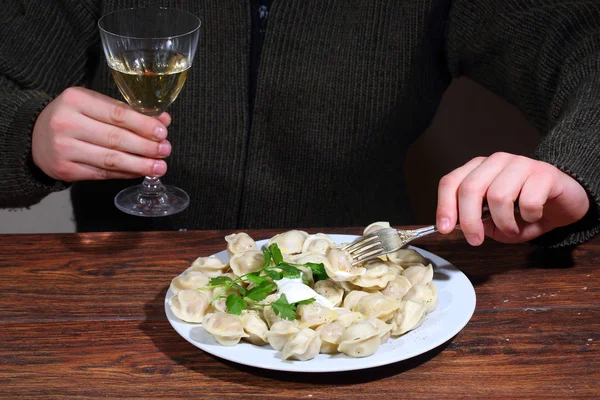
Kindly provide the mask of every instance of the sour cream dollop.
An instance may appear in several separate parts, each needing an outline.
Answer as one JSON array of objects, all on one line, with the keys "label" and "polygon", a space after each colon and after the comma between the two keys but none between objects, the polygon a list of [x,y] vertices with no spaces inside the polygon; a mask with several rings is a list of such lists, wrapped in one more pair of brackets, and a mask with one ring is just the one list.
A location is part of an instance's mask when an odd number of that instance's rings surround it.
[{"label": "sour cream dollop", "polygon": [[277,292],[278,295],[285,294],[287,300],[289,304],[309,299],[315,298],[315,301],[330,309],[334,309],[333,303],[323,296],[319,294],[307,285],[303,283],[301,277],[299,278],[284,278],[274,281],[278,287]]}]

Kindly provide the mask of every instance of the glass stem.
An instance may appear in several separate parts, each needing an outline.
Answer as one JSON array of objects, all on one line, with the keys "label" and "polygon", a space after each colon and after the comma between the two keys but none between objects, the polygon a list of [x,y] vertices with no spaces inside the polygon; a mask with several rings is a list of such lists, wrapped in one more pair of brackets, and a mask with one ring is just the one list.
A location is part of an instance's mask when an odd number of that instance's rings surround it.
[{"label": "glass stem", "polygon": [[143,181],[140,185],[138,197],[138,202],[148,205],[155,205],[160,204],[165,202],[166,198],[166,189],[158,177],[154,177],[146,176]]}]

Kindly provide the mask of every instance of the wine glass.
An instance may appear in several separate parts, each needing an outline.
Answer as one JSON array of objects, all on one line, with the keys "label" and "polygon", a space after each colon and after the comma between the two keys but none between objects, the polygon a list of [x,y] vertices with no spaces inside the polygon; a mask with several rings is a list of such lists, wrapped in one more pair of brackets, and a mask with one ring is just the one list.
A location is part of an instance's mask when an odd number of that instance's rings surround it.
[{"label": "wine glass", "polygon": [[[184,84],[198,45],[200,21],[196,16],[185,11],[163,8],[138,8],[116,11],[103,16],[98,23],[103,49],[114,79],[121,93],[126,100],[136,111],[149,116],[159,116],[176,99]],[[189,197],[185,191],[176,187],[162,184],[159,178],[146,176],[142,184],[124,189],[115,196],[115,205],[122,211],[133,215],[151,217],[171,215],[184,210],[189,204]]]}]

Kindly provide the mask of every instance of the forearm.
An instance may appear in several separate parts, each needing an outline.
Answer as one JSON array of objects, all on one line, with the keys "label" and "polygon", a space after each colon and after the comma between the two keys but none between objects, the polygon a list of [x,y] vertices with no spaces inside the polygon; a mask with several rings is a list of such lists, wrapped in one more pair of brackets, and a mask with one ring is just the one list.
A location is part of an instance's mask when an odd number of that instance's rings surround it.
[{"label": "forearm", "polygon": [[36,117],[51,98],[47,93],[29,90],[20,90],[9,93],[2,93],[0,115],[0,208],[8,208],[25,207],[35,204],[51,192],[67,188],[62,183],[49,179],[33,164],[31,154],[31,135]]},{"label": "forearm", "polygon": [[97,5],[95,0],[67,0],[63,2],[41,2],[24,0],[20,6],[16,3],[7,3],[0,16],[0,102],[0,208],[25,207],[36,203],[52,191],[64,189],[66,185],[48,178],[32,163],[31,144],[32,131],[37,117],[47,103],[66,88],[84,82],[86,71],[86,59],[90,45],[97,39],[96,17]]},{"label": "forearm", "polygon": [[[600,231],[600,73],[591,65],[586,65],[588,61],[584,60],[578,65],[570,68],[557,88],[557,93],[570,93],[568,100],[564,102],[563,110],[553,127],[545,137],[532,155],[533,158],[550,163],[577,180],[586,190],[590,199],[590,210],[582,220],[569,227],[559,228],[538,239],[533,243],[550,246],[573,245],[589,239]],[[600,52],[595,63],[600,67]]]},{"label": "forearm", "polygon": [[600,131],[600,6],[596,1],[537,0],[496,2],[456,0],[452,9],[448,34],[448,59],[451,72],[456,76],[465,75],[505,98],[520,109],[529,120],[545,137],[531,157],[550,163],[572,176],[587,190],[591,201],[590,211],[582,221],[542,236],[535,242],[549,246],[561,246],[579,243],[593,236],[600,228],[598,217],[600,206],[600,146],[598,138]]}]

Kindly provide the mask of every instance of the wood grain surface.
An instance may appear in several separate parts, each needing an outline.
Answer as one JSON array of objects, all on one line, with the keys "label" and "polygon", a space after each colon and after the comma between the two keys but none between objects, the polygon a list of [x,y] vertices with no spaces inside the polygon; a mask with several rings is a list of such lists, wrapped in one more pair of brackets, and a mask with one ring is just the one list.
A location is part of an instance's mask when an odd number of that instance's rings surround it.
[{"label": "wood grain surface", "polygon": [[[164,297],[171,279],[188,267],[195,258],[224,250],[224,236],[232,231],[194,231],[180,232],[112,233],[45,235],[2,235],[0,241],[0,398],[112,398],[289,399],[504,398],[600,398],[600,237],[572,249],[548,251],[525,245],[505,245],[489,241],[477,248],[469,247],[458,233],[445,237],[435,234],[414,244],[449,260],[469,277],[477,292],[477,307],[473,318],[459,334],[443,345],[416,358],[382,367],[344,373],[294,374],[246,367],[215,358],[182,339],[170,326],[163,311]],[[306,230],[311,233],[320,232],[360,234],[361,228]],[[271,237],[279,230],[246,231],[257,240]]]}]

